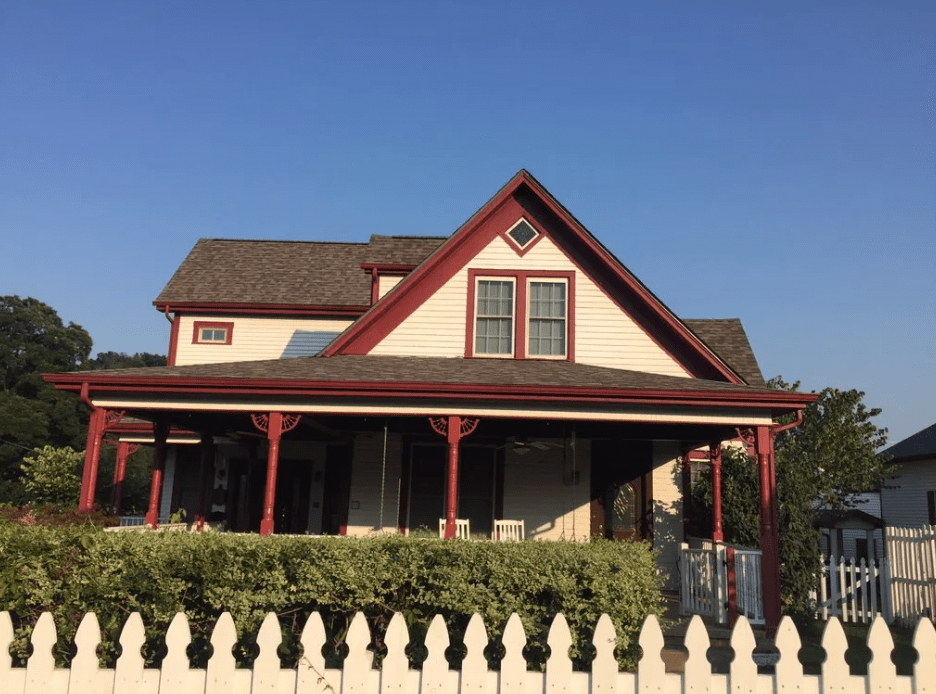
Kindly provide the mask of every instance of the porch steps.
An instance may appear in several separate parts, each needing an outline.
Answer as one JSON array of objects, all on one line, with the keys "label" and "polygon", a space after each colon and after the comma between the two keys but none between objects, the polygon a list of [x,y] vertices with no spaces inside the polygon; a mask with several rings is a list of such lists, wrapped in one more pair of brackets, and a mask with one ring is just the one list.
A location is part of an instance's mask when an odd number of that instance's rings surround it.
[{"label": "porch steps", "polygon": [[[667,672],[682,673],[688,654],[683,644],[691,617],[679,614],[679,601],[677,595],[675,600],[666,594],[666,610],[663,618],[664,646],[661,653]],[[711,642],[707,656],[715,673],[728,673],[730,663],[735,655],[730,645],[731,629],[725,625],[716,623],[710,618],[702,617]],[[755,658],[766,663],[771,659],[768,654],[775,651],[772,641],[767,636],[764,627],[752,627],[756,641]],[[762,658],[756,658],[761,653],[766,656]]]}]

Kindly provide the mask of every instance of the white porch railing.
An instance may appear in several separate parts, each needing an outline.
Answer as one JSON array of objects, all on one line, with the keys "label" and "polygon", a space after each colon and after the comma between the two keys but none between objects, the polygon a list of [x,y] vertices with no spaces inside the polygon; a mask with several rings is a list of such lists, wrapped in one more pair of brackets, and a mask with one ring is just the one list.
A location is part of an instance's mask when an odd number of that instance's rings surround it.
[{"label": "white porch railing", "polygon": [[733,593],[738,616],[743,614],[753,625],[765,624],[761,578],[761,550],[737,547],[692,537],[692,543],[698,548],[692,548],[689,543],[682,543],[680,548],[681,605],[683,614],[696,614],[712,617],[722,623],[728,623],[731,597]]}]

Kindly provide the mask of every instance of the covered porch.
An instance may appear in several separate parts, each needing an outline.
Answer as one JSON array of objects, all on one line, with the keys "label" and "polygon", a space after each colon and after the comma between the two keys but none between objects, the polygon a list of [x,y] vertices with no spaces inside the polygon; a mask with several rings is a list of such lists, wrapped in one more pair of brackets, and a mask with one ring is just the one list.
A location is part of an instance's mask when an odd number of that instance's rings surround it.
[{"label": "covered porch", "polygon": [[[78,391],[92,409],[81,507],[93,503],[97,452],[104,434],[119,434],[124,415],[150,423],[152,434],[125,437],[128,443],[153,443],[155,460],[146,523],[154,527],[170,510],[182,507],[200,520],[240,531],[362,535],[375,532],[429,532],[455,538],[459,519],[468,521],[470,533],[489,537],[497,519],[523,521],[525,538],[584,541],[592,537],[650,540],[659,552],[660,570],[678,590],[679,545],[683,540],[684,474],[690,451],[702,448],[717,452],[720,442],[743,437],[754,453],[760,476],[762,572],[767,629],[779,622],[779,567],[777,561],[777,516],[772,447],[776,416],[804,408],[810,396],[739,385],[558,362],[337,356],[326,359],[311,358],[48,376],[61,389]],[[191,432],[193,442],[170,444],[181,432]],[[711,466],[713,476],[719,469],[716,455]]]}]

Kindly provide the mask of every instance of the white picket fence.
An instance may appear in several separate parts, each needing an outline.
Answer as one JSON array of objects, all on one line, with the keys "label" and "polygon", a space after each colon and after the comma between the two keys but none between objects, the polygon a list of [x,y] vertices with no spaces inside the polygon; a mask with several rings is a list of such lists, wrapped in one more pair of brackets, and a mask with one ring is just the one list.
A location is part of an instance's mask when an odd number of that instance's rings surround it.
[{"label": "white picket fence", "polygon": [[890,593],[894,617],[906,622],[912,622],[922,616],[933,617],[936,613],[936,526],[928,525],[915,528],[889,527],[884,528],[886,553],[890,566],[891,588]]},{"label": "white picket fence", "polygon": [[738,614],[746,617],[753,625],[760,625],[765,623],[765,618],[761,576],[761,568],[762,554],[761,550],[745,549],[736,548],[734,553],[735,567],[736,601]]},{"label": "white picket fence", "polygon": [[752,654],[757,644],[748,621],[740,617],[729,641],[735,653],[728,674],[713,673],[706,655],[711,643],[700,617],[693,617],[683,641],[688,654],[683,673],[667,673],[661,653],[665,640],[655,616],[647,619],[638,638],[643,654],[636,672],[619,672],[614,655],[616,632],[606,614],[598,621],[592,641],[597,653],[590,672],[574,672],[567,651],[573,641],[564,616],[556,615],[547,638],[551,653],[544,672],[530,672],[521,652],[527,640],[517,614],[509,618],[502,640],[505,651],[499,672],[490,670],[482,652],[489,642],[480,616],[472,616],[463,639],[467,652],[460,671],[451,670],[444,654],[450,640],[443,618],[435,616],[424,641],[429,656],[420,670],[410,669],[405,650],[410,638],[401,614],[394,615],[385,637],[387,653],[379,670],[374,667],[370,630],[362,613],[354,617],[346,638],[348,654],[341,669],[326,669],[321,649],[325,642],[324,626],[317,612],[311,615],[300,638],[305,653],[296,669],[282,669],[277,651],[282,636],[276,615],[268,614],[257,635],[259,653],[251,669],[237,669],[231,650],[238,638],[232,618],[227,612],[218,619],[211,637],[213,653],[205,669],[191,669],[186,650],[191,638],[184,614],[175,616],[166,634],[167,653],[159,669],[145,667],[140,651],[144,641],[144,625],[138,613],[131,614],[120,636],[122,651],[114,669],[100,669],[96,652],[101,636],[95,615],[88,613],[81,623],[75,638],[76,652],[69,669],[56,669],[52,652],[57,637],[51,614],[42,614],[31,636],[33,651],[24,668],[12,668],[8,649],[14,634],[8,612],[0,614],[0,694],[105,694],[109,693],[174,694],[404,694],[564,694],[632,694],[708,692],[715,694],[739,694],[743,692],[870,692],[896,694],[932,692],[936,682],[936,633],[930,620],[920,620],[912,641],[919,655],[912,676],[898,676],[890,656],[895,644],[883,619],[877,617],[868,632],[867,645],[872,654],[866,676],[852,676],[844,657],[848,645],[841,624],[833,617],[827,624],[822,643],[826,656],[820,675],[805,675],[797,656],[802,642],[790,618],[783,618],[774,643],[781,656],[772,674],[760,674]]},{"label": "white picket fence", "polygon": [[816,599],[816,616],[825,619],[834,616],[845,622],[870,623],[879,612],[887,622],[893,621],[894,615],[891,598],[891,578],[887,559],[869,561],[830,557],[823,557],[823,564]]}]

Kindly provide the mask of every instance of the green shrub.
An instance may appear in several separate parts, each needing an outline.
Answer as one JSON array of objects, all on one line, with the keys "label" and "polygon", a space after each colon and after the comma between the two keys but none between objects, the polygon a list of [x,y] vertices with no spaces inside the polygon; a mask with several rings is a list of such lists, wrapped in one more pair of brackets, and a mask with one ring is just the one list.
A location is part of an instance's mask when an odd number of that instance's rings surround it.
[{"label": "green shrub", "polygon": [[253,659],[253,641],[266,612],[275,611],[284,629],[283,659],[290,666],[299,656],[298,636],[310,612],[321,612],[329,639],[327,654],[332,667],[338,663],[339,648],[355,611],[364,611],[372,628],[378,653],[391,615],[397,611],[404,613],[413,644],[421,644],[433,614],[443,614],[456,647],[473,612],[482,615],[490,639],[499,640],[510,613],[519,613],[528,639],[526,655],[537,667],[545,663],[547,631],[555,613],[564,613],[575,640],[570,653],[578,668],[587,667],[592,657],[591,637],[600,613],[608,613],[617,629],[619,658],[623,667],[635,666],[639,628],[648,614],[661,612],[661,601],[654,557],[647,545],[636,543],[525,542],[521,543],[459,542],[389,536],[374,538],[314,538],[198,533],[107,533],[91,528],[47,528],[0,525],[0,609],[13,613],[17,637],[13,652],[20,659],[25,652],[26,638],[42,611],[52,611],[59,634],[58,659],[68,661],[72,638],[84,613],[95,611],[103,632],[102,657],[109,664],[114,660],[120,630],[130,612],[140,611],[147,630],[146,660],[156,662],[164,650],[163,637],[174,614],[182,610],[190,620],[195,664],[205,666],[211,629],[223,610],[232,614],[241,639],[235,651],[242,665]]}]

